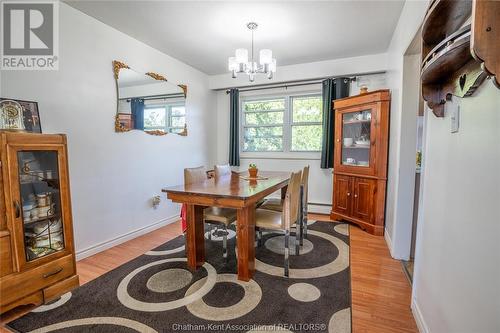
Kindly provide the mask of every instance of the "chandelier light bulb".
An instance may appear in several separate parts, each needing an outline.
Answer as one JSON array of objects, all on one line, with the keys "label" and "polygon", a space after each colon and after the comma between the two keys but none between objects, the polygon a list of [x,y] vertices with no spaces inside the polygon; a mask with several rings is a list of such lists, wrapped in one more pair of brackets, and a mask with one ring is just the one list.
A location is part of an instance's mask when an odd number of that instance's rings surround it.
[{"label": "chandelier light bulb", "polygon": [[269,49],[264,49],[260,50],[260,64],[262,65],[271,64],[272,62],[272,51]]},{"label": "chandelier light bulb", "polygon": [[233,71],[238,70],[238,64],[236,60],[236,57],[230,57],[228,60],[228,69],[229,71]]},{"label": "chandelier light bulb", "polygon": [[269,68],[270,72],[274,72],[272,73],[276,72],[276,68],[277,64],[276,65],[276,60],[277,59],[273,58],[270,64]]},{"label": "chandelier light bulb", "polygon": [[239,63],[247,63],[248,61],[248,51],[247,49],[239,48],[240,49],[236,49],[235,53],[236,59],[236,61]]}]

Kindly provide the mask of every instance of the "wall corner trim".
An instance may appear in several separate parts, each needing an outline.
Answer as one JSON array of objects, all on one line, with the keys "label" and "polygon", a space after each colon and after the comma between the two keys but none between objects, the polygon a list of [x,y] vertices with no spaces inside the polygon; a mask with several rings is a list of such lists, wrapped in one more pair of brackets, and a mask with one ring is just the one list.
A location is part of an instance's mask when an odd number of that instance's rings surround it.
[{"label": "wall corner trim", "polygon": [[392,240],[389,234],[389,232],[386,227],[384,230],[384,238],[388,247],[392,258],[395,258],[393,252],[393,247]]},{"label": "wall corner trim", "polygon": [[420,333],[431,333],[424,319],[417,302],[415,298],[412,297],[411,307],[413,315],[415,319],[418,329]]},{"label": "wall corner trim", "polygon": [[178,214],[173,216],[169,217],[132,231],[109,240],[99,243],[76,252],[76,260],[79,261],[83,259],[128,241],[155,230],[166,225],[170,224],[179,220]]}]

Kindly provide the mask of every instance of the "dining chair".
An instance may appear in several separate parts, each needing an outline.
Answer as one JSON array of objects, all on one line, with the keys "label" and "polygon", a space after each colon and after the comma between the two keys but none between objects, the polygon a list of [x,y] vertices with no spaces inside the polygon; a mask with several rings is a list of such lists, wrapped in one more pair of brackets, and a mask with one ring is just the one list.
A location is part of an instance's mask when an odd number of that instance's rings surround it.
[{"label": "dining chair", "polygon": [[226,165],[215,165],[214,168],[214,174],[216,179],[222,177],[226,176],[231,175],[231,168],[229,164],[224,164]]},{"label": "dining chair", "polygon": [[[218,226],[222,226],[223,230],[223,257],[227,259],[227,227],[231,224],[236,221],[237,212],[233,209],[228,208],[211,207],[204,209],[204,222],[209,224],[209,240],[212,240],[212,225]],[[188,168],[184,169],[184,181],[185,185],[207,181],[207,176],[205,167],[201,166],[196,168]],[[217,167],[214,171],[217,172]]]},{"label": "dining chair", "polygon": [[[307,238],[307,213],[308,191],[308,183],[309,171],[310,167],[308,165],[303,168],[301,180],[301,191],[300,195],[301,199],[299,215],[300,217],[299,229],[295,232],[299,233],[300,243],[301,247],[303,244],[303,237]],[[270,198],[265,200],[265,202],[258,208],[265,209],[280,212],[283,210],[283,199],[274,198]]]},{"label": "dining chair", "polygon": [[[256,210],[255,217],[256,226],[261,234],[261,229],[284,232],[284,274],[287,278],[289,275],[289,246],[290,230],[294,224],[299,228],[298,224],[300,220],[299,211],[300,201],[300,195],[301,171],[292,174],[288,184],[287,192],[283,201],[283,207],[282,212],[264,209],[260,208]],[[296,254],[298,254],[298,239],[296,239]]]},{"label": "dining chair", "polygon": [[300,245],[303,246],[303,239],[307,237],[307,233],[308,211],[308,185],[309,171],[310,167],[308,165],[303,168],[301,182],[301,204],[300,208],[301,212],[301,221],[300,225],[301,229]]}]

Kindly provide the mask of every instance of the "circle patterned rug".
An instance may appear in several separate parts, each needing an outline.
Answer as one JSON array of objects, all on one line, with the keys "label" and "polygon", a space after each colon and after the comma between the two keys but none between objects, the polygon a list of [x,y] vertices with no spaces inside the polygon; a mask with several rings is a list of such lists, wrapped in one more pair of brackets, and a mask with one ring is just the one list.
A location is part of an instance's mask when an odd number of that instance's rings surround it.
[{"label": "circle patterned rug", "polygon": [[237,277],[235,248],[237,244],[233,225],[228,243],[228,260],[222,258],[222,243],[216,239],[205,240],[207,262],[197,271],[189,271],[185,255],[184,237],[180,236],[76,289],[12,322],[7,325],[18,332],[114,332],[191,332],[200,331],[223,332],[324,332],[351,333],[351,303],[349,247],[349,228],[347,224],[319,222],[310,224],[308,236],[300,250],[299,255],[295,255],[295,243],[291,241],[290,278],[283,276],[283,257],[284,238],[281,233],[264,232],[262,245],[256,249],[256,271],[253,279],[248,282],[239,281]]}]

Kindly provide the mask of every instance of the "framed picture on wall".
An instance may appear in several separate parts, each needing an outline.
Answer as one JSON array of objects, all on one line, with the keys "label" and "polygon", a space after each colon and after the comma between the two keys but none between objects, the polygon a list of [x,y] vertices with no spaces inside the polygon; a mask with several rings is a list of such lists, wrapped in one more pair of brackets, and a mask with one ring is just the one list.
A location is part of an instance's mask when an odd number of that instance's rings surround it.
[{"label": "framed picture on wall", "polygon": [[4,98],[0,98],[0,129],[8,130],[21,131],[35,133],[42,133],[39,111],[37,102]]}]

